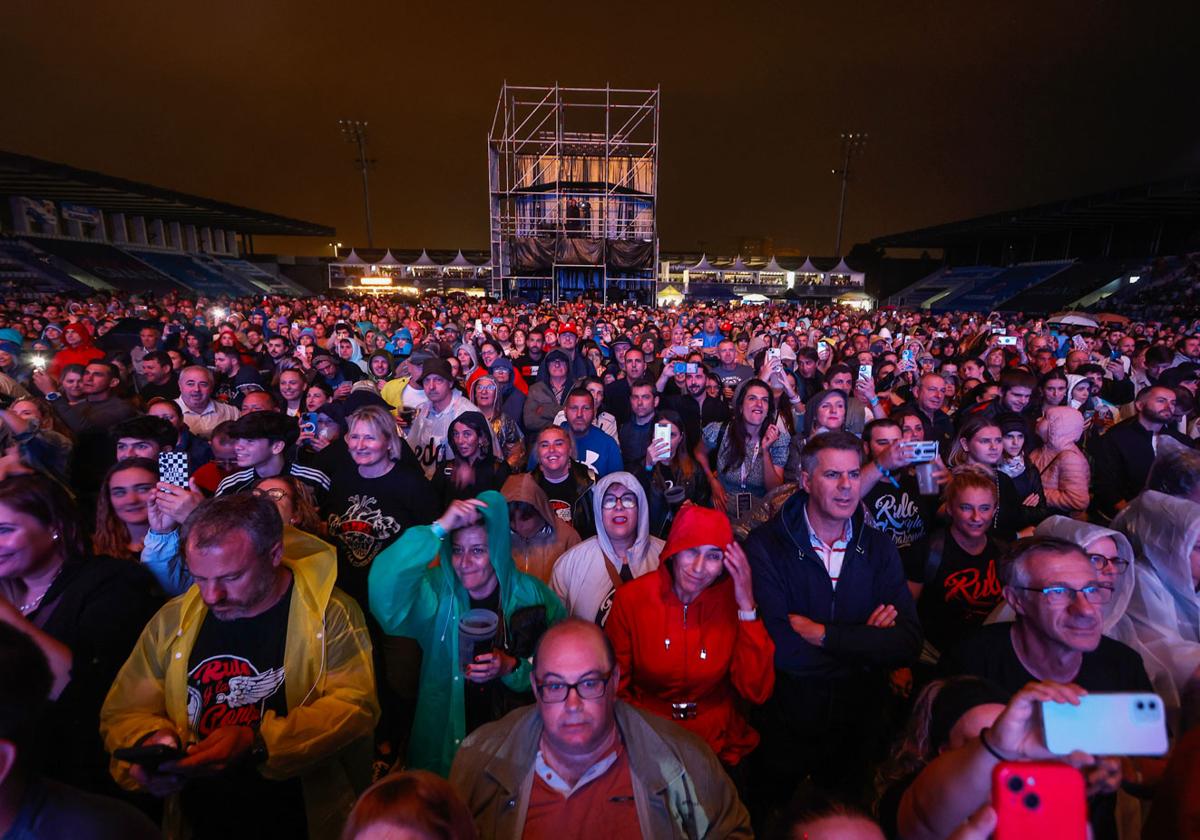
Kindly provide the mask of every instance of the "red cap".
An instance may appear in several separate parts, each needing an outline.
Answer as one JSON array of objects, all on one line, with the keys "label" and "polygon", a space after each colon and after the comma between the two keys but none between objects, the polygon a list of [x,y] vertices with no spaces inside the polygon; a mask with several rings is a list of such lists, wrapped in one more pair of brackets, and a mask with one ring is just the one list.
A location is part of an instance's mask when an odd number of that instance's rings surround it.
[{"label": "red cap", "polygon": [[686,502],[681,507],[675,518],[660,557],[664,559],[671,557],[683,550],[693,549],[703,545],[715,545],[722,549],[733,540],[733,533],[728,517],[724,512]]},{"label": "red cap", "polygon": [[578,338],[579,332],[576,326],[573,322],[568,322],[560,326],[558,331],[559,335],[569,332],[577,336]]}]

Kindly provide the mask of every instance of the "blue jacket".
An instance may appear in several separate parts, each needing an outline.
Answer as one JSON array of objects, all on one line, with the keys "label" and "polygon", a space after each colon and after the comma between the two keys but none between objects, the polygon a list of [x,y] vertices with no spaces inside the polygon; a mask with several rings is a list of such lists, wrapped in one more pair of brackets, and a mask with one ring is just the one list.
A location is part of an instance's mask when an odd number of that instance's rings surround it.
[{"label": "blue jacket", "polygon": [[[824,565],[811,546],[804,509],[808,495],[796,491],[773,518],[751,532],[744,546],[752,568],[754,592],[760,615],[776,646],[775,668],[796,676],[843,677],[875,667],[895,668],[917,659],[922,647],[922,632],[896,547],[888,536],[865,523],[861,509],[852,517],[852,533],[835,592]],[[808,644],[791,627],[787,615],[796,613],[827,626],[825,644],[820,647]],[[892,604],[899,614],[893,628],[876,628],[865,625],[870,615],[879,604]]]}]

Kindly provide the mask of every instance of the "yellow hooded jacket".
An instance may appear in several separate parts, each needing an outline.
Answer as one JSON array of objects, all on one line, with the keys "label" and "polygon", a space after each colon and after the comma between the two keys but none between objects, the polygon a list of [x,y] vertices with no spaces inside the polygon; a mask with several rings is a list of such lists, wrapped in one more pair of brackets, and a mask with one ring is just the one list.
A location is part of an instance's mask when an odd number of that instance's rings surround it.
[{"label": "yellow hooded jacket", "polygon": [[[336,553],[329,544],[287,526],[284,533],[284,563],[294,574],[284,658],[288,715],[281,717],[268,710],[259,729],[269,757],[258,770],[265,778],[278,780],[299,777],[302,782],[310,838],[337,838],[356,797],[370,782],[371,737],[379,716],[375,688],[370,640],[359,605],[335,587]],[[150,621],[116,679],[101,710],[100,731],[108,751],[137,743],[142,738],[163,728],[175,731],[185,745],[192,741],[187,712],[187,668],[190,653],[207,611],[195,585],[169,602]],[[176,796],[166,802],[164,828],[165,837],[188,837]],[[111,770],[118,783],[130,790],[137,788],[126,763],[113,760]]]}]

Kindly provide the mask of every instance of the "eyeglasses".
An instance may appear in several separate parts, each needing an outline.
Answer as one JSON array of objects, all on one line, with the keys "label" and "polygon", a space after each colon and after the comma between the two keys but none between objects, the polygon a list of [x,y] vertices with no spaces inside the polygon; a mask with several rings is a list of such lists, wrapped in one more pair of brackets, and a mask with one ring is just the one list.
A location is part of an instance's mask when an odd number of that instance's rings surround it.
[{"label": "eyeglasses", "polygon": [[495,391],[497,387],[493,384],[487,384],[481,383],[476,386],[476,391]]},{"label": "eyeglasses", "polygon": [[256,488],[251,491],[253,496],[261,497],[265,496],[269,498],[273,501],[277,502],[285,498],[289,495],[286,490],[275,488],[267,489]]},{"label": "eyeglasses", "polygon": [[1013,587],[1020,590],[1040,593],[1051,606],[1063,606],[1072,602],[1078,593],[1082,593],[1088,602],[1094,604],[1106,604],[1111,600],[1114,591],[1113,587],[1101,584],[1090,584],[1084,587],[1077,589],[1061,584],[1057,584],[1039,588],[1027,587]]},{"label": "eyeglasses", "polygon": [[608,682],[612,675],[612,670],[597,676],[584,678],[574,683],[552,681],[537,683],[537,692],[540,699],[546,703],[561,703],[565,701],[570,691],[574,689],[580,699],[587,700],[599,699],[605,694]]},{"label": "eyeglasses", "polygon": [[1129,561],[1119,557],[1111,557],[1099,554],[1090,554],[1088,557],[1089,561],[1096,570],[1101,570],[1110,565],[1114,568],[1118,574],[1123,573],[1129,565]]},{"label": "eyeglasses", "polygon": [[605,496],[602,501],[602,510],[613,510],[619,505],[626,510],[631,510],[637,507],[638,503],[637,497],[631,494],[627,494],[619,497],[611,496]]}]

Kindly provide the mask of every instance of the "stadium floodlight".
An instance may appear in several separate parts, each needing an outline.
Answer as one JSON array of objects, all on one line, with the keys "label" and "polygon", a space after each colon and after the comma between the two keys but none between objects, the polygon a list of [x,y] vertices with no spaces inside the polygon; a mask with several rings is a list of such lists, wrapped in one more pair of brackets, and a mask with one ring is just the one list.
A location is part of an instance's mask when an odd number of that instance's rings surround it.
[{"label": "stadium floodlight", "polygon": [[843,160],[842,168],[830,171],[841,176],[841,188],[835,249],[835,256],[839,258],[843,256],[841,252],[844,216],[848,181],[850,180],[851,162],[854,155],[860,152],[867,142],[868,134],[864,132],[847,132],[840,135],[841,139]]},{"label": "stadium floodlight", "polygon": [[369,192],[368,170],[376,163],[375,159],[368,158],[366,154],[366,135],[368,122],[359,120],[340,119],[338,123],[345,140],[356,145],[358,154],[355,163],[361,171],[368,247],[373,248],[373,232]]}]

